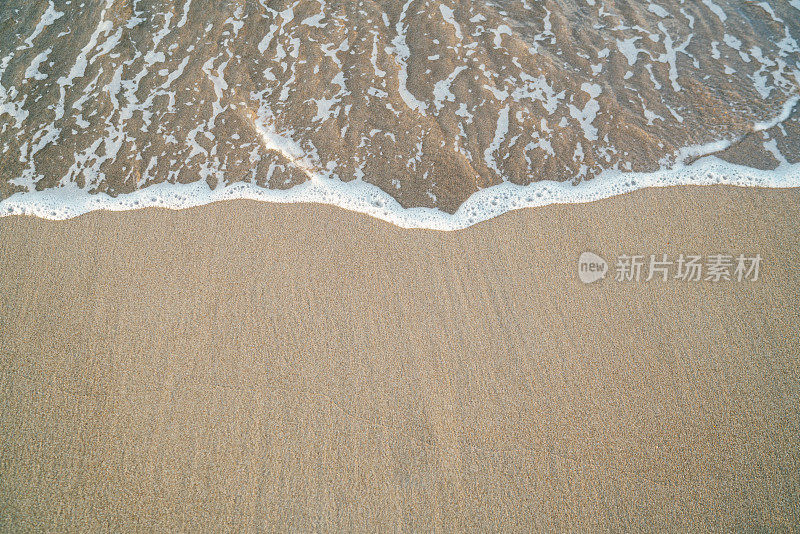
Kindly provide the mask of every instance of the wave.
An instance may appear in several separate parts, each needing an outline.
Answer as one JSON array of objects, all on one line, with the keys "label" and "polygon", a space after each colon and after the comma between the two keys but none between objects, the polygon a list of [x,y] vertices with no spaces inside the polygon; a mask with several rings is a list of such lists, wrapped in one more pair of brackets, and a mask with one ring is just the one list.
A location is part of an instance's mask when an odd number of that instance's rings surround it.
[{"label": "wave", "polygon": [[433,208],[405,208],[391,196],[376,186],[359,179],[348,182],[318,177],[286,190],[269,189],[249,183],[238,183],[213,189],[204,181],[185,184],[160,183],[134,192],[113,197],[103,193],[91,194],[71,183],[57,189],[15,194],[0,202],[0,216],[17,215],[31,215],[47,219],[62,220],[99,210],[121,211],[152,207],[183,209],[226,200],[245,199],[275,203],[313,203],[333,205],[377,218],[404,228],[449,231],[460,230],[514,210],[550,205],[591,202],[646,188],[685,185],[716,185],[723,184],[746,187],[783,188],[800,187],[800,164],[784,164],[774,170],[761,170],[726,162],[713,156],[707,156],[683,167],[646,173],[607,171],[595,179],[575,185],[562,182],[542,181],[523,186],[506,182],[483,189],[475,193],[453,214]]},{"label": "wave", "polygon": [[645,187],[684,184],[725,183],[774,187],[796,186],[800,151],[800,17],[800,1],[693,0],[684,2],[463,0],[347,2],[294,0],[194,3],[190,0],[103,1],[80,4],[8,0],[0,11],[0,215],[23,213],[61,219],[100,209],[129,209],[150,206],[181,208],[232,198],[333,204],[411,228],[459,229],[521,207],[594,200]]}]

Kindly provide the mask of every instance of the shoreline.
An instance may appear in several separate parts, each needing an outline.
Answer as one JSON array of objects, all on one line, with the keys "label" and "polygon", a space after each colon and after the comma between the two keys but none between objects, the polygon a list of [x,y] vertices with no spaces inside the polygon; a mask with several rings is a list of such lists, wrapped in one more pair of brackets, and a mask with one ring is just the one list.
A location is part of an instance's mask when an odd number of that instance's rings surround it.
[{"label": "shoreline", "polygon": [[[208,529],[327,530],[793,530],[800,522],[800,400],[798,356],[800,352],[800,189],[680,186],[636,191],[594,202],[516,210],[456,232],[406,230],[375,218],[327,205],[224,202],[176,211],[147,208],[122,213],[98,211],[63,221],[14,216],[0,218],[0,426],[5,437],[0,466],[0,523],[12,530],[204,530]],[[755,282],[579,282],[576,260],[586,250],[610,260],[623,254],[762,254],[765,268]]]},{"label": "shoreline", "polygon": [[52,220],[63,220],[98,211],[127,211],[154,207],[178,210],[202,206],[228,200],[251,200],[279,204],[318,204],[329,205],[370,216],[406,229],[461,230],[509,212],[527,208],[537,208],[558,204],[584,204],[648,189],[658,189],[672,187],[723,185],[782,189],[800,187],[800,163],[791,164],[785,163],[773,170],[763,170],[730,163],[709,155],[686,166],[644,173],[634,172],[607,171],[594,179],[574,185],[568,182],[540,181],[524,186],[506,182],[474,192],[453,214],[434,208],[405,208],[391,195],[375,185],[359,180],[348,182],[318,177],[285,190],[264,188],[248,182],[240,182],[213,189],[203,180],[183,184],[159,183],[133,192],[112,197],[104,193],[91,194],[71,183],[63,187],[16,194],[0,201],[0,216],[29,215]]}]

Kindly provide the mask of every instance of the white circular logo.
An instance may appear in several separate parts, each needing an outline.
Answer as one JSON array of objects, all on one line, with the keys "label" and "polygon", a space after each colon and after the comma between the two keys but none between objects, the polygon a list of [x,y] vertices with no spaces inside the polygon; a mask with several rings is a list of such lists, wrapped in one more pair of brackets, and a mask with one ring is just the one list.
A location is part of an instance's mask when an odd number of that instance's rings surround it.
[{"label": "white circular logo", "polygon": [[603,258],[598,255],[591,252],[583,252],[579,258],[578,270],[579,278],[583,283],[588,284],[595,282],[605,277],[608,270],[608,264]]}]

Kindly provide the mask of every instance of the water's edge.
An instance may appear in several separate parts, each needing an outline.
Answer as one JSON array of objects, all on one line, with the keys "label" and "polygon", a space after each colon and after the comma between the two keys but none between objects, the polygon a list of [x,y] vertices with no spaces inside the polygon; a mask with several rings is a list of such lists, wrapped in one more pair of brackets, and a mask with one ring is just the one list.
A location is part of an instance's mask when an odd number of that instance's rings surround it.
[{"label": "water's edge", "polygon": [[17,193],[0,202],[0,216],[27,215],[56,220],[68,219],[97,210],[123,211],[149,207],[184,209],[224,200],[245,199],[277,203],[319,203],[332,205],[378,218],[404,228],[433,229],[447,231],[459,230],[517,209],[557,204],[590,202],[646,188],[682,185],[708,185],[723,184],[746,187],[785,188],[800,187],[800,164],[785,164],[774,170],[765,171],[726,162],[709,155],[687,166],[650,173],[607,171],[595,179],[575,185],[543,180],[524,187],[507,182],[476,192],[453,214],[430,208],[404,208],[390,195],[377,187],[360,180],[345,182],[329,179],[314,179],[287,190],[266,189],[249,183],[238,183],[212,189],[203,181],[186,184],[157,184],[135,192],[114,197],[103,193],[91,194],[73,185],[40,191]]}]

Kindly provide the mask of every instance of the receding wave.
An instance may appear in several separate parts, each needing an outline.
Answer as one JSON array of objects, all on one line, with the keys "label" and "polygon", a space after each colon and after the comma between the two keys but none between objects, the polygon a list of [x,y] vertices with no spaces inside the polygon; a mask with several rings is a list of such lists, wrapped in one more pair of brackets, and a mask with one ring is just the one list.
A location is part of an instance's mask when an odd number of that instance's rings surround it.
[{"label": "receding wave", "polygon": [[98,209],[132,209],[145,206],[186,207],[233,197],[280,202],[323,202],[366,213],[406,227],[457,229],[517,208],[560,202],[585,202],[645,187],[713,183],[771,187],[800,187],[800,45],[800,0],[780,2],[734,0],[632,1],[623,0],[393,1],[270,0],[217,2],[151,1],[26,2],[11,0],[0,5],[0,215],[23,213],[61,219]]}]

